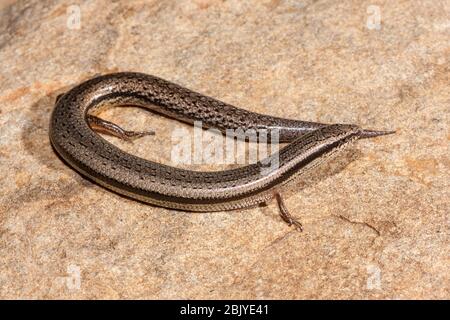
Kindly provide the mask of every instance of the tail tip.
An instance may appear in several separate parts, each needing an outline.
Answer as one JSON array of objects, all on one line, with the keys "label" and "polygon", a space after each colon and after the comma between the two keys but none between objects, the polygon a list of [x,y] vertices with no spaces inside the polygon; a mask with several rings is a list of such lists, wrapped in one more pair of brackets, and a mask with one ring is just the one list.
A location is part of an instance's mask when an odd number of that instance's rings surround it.
[{"label": "tail tip", "polygon": [[396,130],[388,130],[384,131],[376,130],[361,130],[360,134],[360,138],[370,138],[386,135],[396,134]]}]

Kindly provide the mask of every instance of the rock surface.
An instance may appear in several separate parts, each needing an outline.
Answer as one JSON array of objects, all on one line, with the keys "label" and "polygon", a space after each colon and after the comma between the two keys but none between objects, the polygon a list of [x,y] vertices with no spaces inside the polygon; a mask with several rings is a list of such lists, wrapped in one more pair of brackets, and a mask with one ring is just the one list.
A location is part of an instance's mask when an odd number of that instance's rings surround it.
[{"label": "rock surface", "polygon": [[[70,1],[21,1],[0,3],[0,298],[248,298],[253,299],[358,298],[450,298],[449,267],[450,155],[449,105],[450,7],[447,1],[288,1],[280,0],[230,1],[208,0],[184,1],[90,1],[73,8]],[[304,223],[304,233],[295,232],[279,219],[275,203],[263,208],[230,212],[194,214],[153,207],[120,197],[79,176],[57,157],[48,141],[48,122],[56,95],[95,74],[127,70],[151,73],[243,108],[279,116],[332,123],[355,123],[367,128],[397,129],[396,135],[361,141],[341,169],[326,173],[285,200],[289,209]],[[132,108],[106,110],[103,116],[131,129],[157,128],[157,136],[144,138],[133,145],[107,137],[109,141],[130,152],[152,160],[170,162],[172,129],[187,126]]]}]

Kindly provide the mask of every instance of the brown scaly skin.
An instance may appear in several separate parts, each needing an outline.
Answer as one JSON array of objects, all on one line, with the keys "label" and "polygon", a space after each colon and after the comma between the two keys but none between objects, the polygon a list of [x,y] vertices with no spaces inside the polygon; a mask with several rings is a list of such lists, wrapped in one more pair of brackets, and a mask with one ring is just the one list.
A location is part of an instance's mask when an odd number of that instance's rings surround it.
[{"label": "brown scaly skin", "polygon": [[[244,110],[192,91],[157,77],[139,73],[117,73],[97,77],[82,83],[58,98],[50,121],[50,139],[57,152],[76,170],[105,187],[124,195],[159,206],[190,211],[219,211],[251,207],[276,197],[281,209],[284,205],[279,194],[284,187],[307,171],[356,140],[392,133],[385,131],[363,130],[356,126],[340,124],[332,125],[273,117]],[[137,105],[185,122],[202,121],[203,126],[217,128],[223,132],[227,129],[279,130],[279,142],[291,142],[272,157],[279,157],[279,167],[267,174],[262,174],[265,161],[230,170],[207,172],[184,170],[153,162],[125,153],[105,140],[91,129],[105,131],[124,138],[140,136],[146,133],[128,132],[113,124],[88,115],[88,111],[110,104],[121,105]],[[283,219],[287,221],[291,218],[283,213]]]}]

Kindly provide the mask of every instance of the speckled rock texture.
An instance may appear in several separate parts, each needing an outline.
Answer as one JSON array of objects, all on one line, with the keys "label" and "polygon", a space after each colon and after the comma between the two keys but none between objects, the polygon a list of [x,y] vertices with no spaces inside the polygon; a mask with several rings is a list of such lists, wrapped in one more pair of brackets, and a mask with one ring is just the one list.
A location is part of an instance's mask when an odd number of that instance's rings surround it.
[{"label": "speckled rock texture", "polygon": [[[0,1],[0,298],[144,298],[161,299],[184,298],[314,299],[318,298],[353,299],[449,298],[450,100],[450,5],[448,1],[354,1],[214,0],[178,1],[78,1],[74,8],[71,1]],[[361,141],[348,154],[313,174],[309,182],[285,200],[288,207],[304,224],[305,232],[296,232],[280,219],[275,202],[260,208],[231,212],[195,214],[153,207],[118,196],[81,177],[61,161],[51,147],[48,137],[49,118],[56,96],[76,84],[95,75],[116,71],[138,71],[153,74],[246,109],[278,116],[331,123],[354,123],[370,129],[397,129],[396,135]],[[102,116],[129,129],[156,128],[157,134],[131,144],[109,137],[105,138],[127,151],[151,160],[170,163],[173,128],[190,127],[136,108],[115,108],[105,111]],[[215,170],[215,166],[202,165],[195,168]]]}]

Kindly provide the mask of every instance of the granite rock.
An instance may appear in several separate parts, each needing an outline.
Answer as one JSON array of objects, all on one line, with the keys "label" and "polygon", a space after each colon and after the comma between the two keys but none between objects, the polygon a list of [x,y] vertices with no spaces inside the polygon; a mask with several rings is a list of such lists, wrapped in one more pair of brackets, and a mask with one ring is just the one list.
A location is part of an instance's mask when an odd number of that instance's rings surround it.
[{"label": "granite rock", "polygon": [[[82,1],[74,7],[71,1],[0,1],[0,298],[115,298],[192,299],[205,298],[288,299],[319,298],[384,299],[449,298],[450,120],[449,68],[450,4],[444,1],[292,1],[276,0],[232,1],[206,0],[184,1]],[[293,214],[304,222],[305,232],[296,232],[280,220],[276,205],[233,212],[194,214],[153,207],[118,196],[86,180],[63,163],[51,148],[48,137],[49,118],[56,96],[72,86],[95,75],[116,71],[138,71],[156,75],[243,108],[278,116],[331,123],[356,123],[366,128],[398,130],[395,135],[362,141],[336,165],[323,168],[285,201]],[[124,150],[148,159],[170,163],[172,130],[190,127],[135,108],[115,108],[104,112],[103,116],[131,129],[157,128],[157,134],[132,144],[104,137]],[[215,170],[217,166],[200,165],[196,168]]]}]

